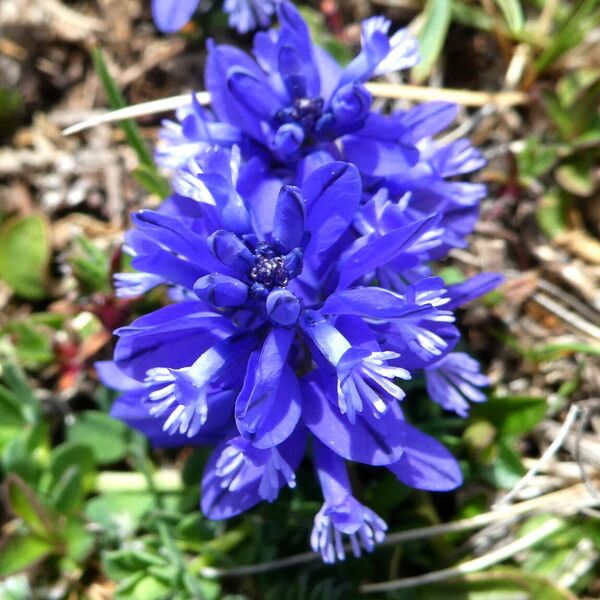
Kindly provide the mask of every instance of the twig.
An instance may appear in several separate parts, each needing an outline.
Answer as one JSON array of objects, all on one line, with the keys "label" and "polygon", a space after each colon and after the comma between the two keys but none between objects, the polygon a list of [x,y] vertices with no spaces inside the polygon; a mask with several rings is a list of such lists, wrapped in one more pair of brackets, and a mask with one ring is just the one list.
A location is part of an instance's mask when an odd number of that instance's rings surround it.
[{"label": "twig", "polygon": [[45,30],[49,30],[63,39],[73,41],[89,40],[94,35],[105,33],[105,24],[99,19],[80,12],[66,5],[58,0],[16,0],[11,3],[1,0],[0,5],[0,24],[4,27],[16,25],[20,27],[35,27]]},{"label": "twig", "polygon": [[581,413],[581,409],[576,405],[572,405],[564,421],[558,434],[536,463],[515,485],[507,494],[491,507],[494,509],[511,503],[521,490],[527,486],[543,466],[548,463],[560,448],[571,430],[575,422]]},{"label": "twig", "polygon": [[[571,512],[598,505],[598,500],[590,496],[584,484],[578,484],[571,487],[547,494],[539,497],[465,519],[444,524],[424,527],[398,532],[389,535],[378,547],[393,545],[409,541],[424,539],[441,535],[475,529],[497,522],[516,518],[521,515],[537,511],[547,511],[554,507],[563,506]],[[307,552],[267,562],[226,569],[208,567],[201,569],[200,573],[203,577],[212,578],[238,577],[263,573],[287,568],[319,560],[319,553]],[[350,545],[345,548],[350,551]]]},{"label": "twig", "polygon": [[590,337],[600,341],[600,328],[591,323],[574,312],[570,311],[554,300],[545,294],[537,292],[531,297],[535,302],[554,314],[566,323],[571,326]]},{"label": "twig", "polygon": [[530,96],[524,92],[510,91],[489,92],[458,89],[429,87],[404,84],[400,85],[377,82],[372,82],[365,85],[373,95],[384,98],[413,100],[418,101],[429,101],[438,100],[457,103],[466,106],[480,106],[492,105],[503,107],[529,104]]},{"label": "twig", "polygon": [[396,580],[387,582],[363,585],[358,589],[362,593],[384,592],[409,588],[460,577],[467,574],[480,571],[505,560],[524,550],[533,546],[557,532],[565,524],[556,518],[544,522],[540,527],[518,539],[485,555],[450,568],[432,572],[419,576]]},{"label": "twig", "polygon": [[[551,474],[562,479],[563,481],[568,480],[573,481],[575,480],[580,481],[580,473],[578,465],[575,461],[553,461],[548,464],[541,465],[540,471],[543,473]],[[525,467],[530,468],[538,462],[537,459],[524,457],[522,461]]]},{"label": "twig", "polygon": [[[578,428],[578,432],[568,435],[564,443],[565,447],[571,452],[576,459],[583,460],[588,464],[597,469],[600,468],[600,443],[595,435],[583,435],[583,429],[586,425],[586,420],[584,416]],[[552,421],[547,421],[540,425],[548,439],[554,439],[558,432],[559,425]]]},{"label": "twig", "polygon": [[[484,106],[488,105],[503,106],[512,106],[525,104],[529,102],[529,96],[521,92],[488,92],[408,85],[404,84],[400,85],[387,83],[372,82],[365,85],[374,96],[391,99],[402,99],[420,101],[442,100],[468,106]],[[154,114],[168,112],[189,104],[190,100],[190,94],[184,94],[139,104],[100,115],[75,124],[65,129],[63,135],[68,136],[101,124],[111,122]],[[206,105],[210,103],[210,97],[209,92],[196,92],[196,96],[201,104]]]},{"label": "twig", "polygon": [[600,312],[591,307],[560,287],[540,277],[537,282],[537,287],[542,291],[556,297],[569,306],[575,311],[594,323],[596,325],[600,326]]},{"label": "twig", "polygon": [[592,407],[588,406],[584,415],[580,422],[576,435],[575,449],[574,456],[578,465],[581,477],[590,495],[600,502],[600,495],[592,483],[588,474],[583,464],[582,451],[582,441],[585,429],[589,423],[594,409]]}]

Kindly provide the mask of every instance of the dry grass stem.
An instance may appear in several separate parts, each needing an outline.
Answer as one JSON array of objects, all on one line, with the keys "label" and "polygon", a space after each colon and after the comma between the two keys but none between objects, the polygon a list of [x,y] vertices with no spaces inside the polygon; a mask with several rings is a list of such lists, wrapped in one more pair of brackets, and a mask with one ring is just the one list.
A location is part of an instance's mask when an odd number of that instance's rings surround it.
[{"label": "dry grass stem", "polygon": [[484,555],[450,568],[432,572],[419,576],[380,583],[363,585],[358,590],[363,593],[386,592],[401,589],[405,589],[462,577],[467,574],[477,572],[499,563],[535,545],[554,534],[563,526],[563,522],[557,519],[552,519],[545,522],[541,526],[516,540]]},{"label": "dry grass stem", "polygon": [[[404,84],[400,85],[387,83],[373,82],[365,84],[375,97],[391,99],[401,99],[415,101],[430,101],[434,100],[452,102],[466,106],[481,107],[488,106],[507,107],[527,104],[530,98],[526,93],[509,91],[505,92],[488,92],[419,86]],[[190,94],[184,94],[134,105],[123,109],[107,112],[75,124],[65,129],[63,135],[68,136],[101,124],[167,112],[189,104]],[[197,92],[196,96],[201,104],[205,105],[210,103],[210,97],[208,92]]]},{"label": "dry grass stem", "polygon": [[[532,499],[477,515],[473,517],[449,523],[424,527],[393,533],[387,536],[381,546],[388,546],[410,541],[428,538],[446,534],[477,529],[495,523],[514,520],[525,514],[540,512],[576,512],[600,504],[596,498],[592,497],[584,484],[580,483],[576,485]],[[239,577],[258,574],[287,568],[315,561],[320,558],[319,554],[312,552],[307,552],[267,562],[226,569],[208,567],[200,569],[200,574],[204,577],[212,578]],[[351,547],[347,544],[346,551],[351,553]]]},{"label": "dry grass stem", "polygon": [[540,470],[544,464],[549,463],[556,454],[563,444],[566,438],[572,429],[576,421],[581,413],[581,409],[576,405],[572,405],[557,435],[539,459],[506,495],[494,504],[491,508],[498,508],[512,502],[517,496],[531,481]]}]

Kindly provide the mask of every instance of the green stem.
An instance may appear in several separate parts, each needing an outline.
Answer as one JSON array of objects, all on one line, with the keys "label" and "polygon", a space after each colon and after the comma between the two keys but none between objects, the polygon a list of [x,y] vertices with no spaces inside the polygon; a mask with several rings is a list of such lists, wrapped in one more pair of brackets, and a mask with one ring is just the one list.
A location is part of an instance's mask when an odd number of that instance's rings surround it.
[{"label": "green stem", "polygon": [[103,471],[98,474],[94,482],[94,488],[96,492],[101,493],[130,492],[145,492],[150,491],[158,494],[163,493],[181,492],[184,488],[179,471],[172,469],[162,469],[149,474],[141,472],[125,472]]}]

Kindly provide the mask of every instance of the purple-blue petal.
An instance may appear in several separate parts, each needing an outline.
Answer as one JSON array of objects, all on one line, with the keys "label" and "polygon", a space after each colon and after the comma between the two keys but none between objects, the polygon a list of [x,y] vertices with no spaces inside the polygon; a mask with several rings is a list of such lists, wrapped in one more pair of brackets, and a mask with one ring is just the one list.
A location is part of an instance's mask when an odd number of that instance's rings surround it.
[{"label": "purple-blue petal", "polygon": [[272,321],[277,325],[288,327],[292,326],[298,319],[301,308],[300,302],[296,296],[288,290],[283,288],[274,288],[267,297],[266,302],[266,307],[267,313]]},{"label": "purple-blue petal", "polygon": [[[248,461],[244,466],[236,486],[233,490],[223,486],[222,478],[218,476],[216,467],[221,454],[228,444],[229,440],[217,446],[207,462],[202,479],[201,500],[201,507],[203,512],[208,518],[216,520],[226,519],[242,513],[263,500],[259,490],[261,479],[264,473],[264,466],[269,450],[253,449],[247,450],[253,455],[254,461]],[[298,426],[291,436],[276,449],[292,470],[297,468],[304,452],[305,442],[305,430]],[[278,487],[283,487],[287,481],[278,473]]]},{"label": "purple-blue petal", "polygon": [[211,252],[214,256],[225,265],[242,274],[246,273],[254,266],[255,258],[248,248],[237,235],[225,230],[217,230],[208,237],[208,245]]},{"label": "purple-blue petal", "polygon": [[[354,252],[345,256],[341,262],[338,289],[344,289],[361,277],[373,271],[378,267],[382,266],[396,258],[426,233],[439,224],[440,217],[434,214],[424,219],[418,219],[407,225],[396,229],[389,233],[371,240]],[[408,268],[416,264],[407,264]]]},{"label": "purple-blue petal", "polygon": [[259,78],[254,74],[240,68],[234,67],[229,70],[227,77],[227,82],[230,91],[234,98],[250,112],[260,119],[265,120],[269,120],[281,106],[280,102],[278,101],[268,83],[264,78]]},{"label": "purple-blue petal", "polygon": [[455,119],[458,113],[458,105],[451,103],[440,101],[434,101],[420,104],[403,113],[395,113],[393,118],[396,118],[411,131],[414,139],[418,140],[427,137],[431,137],[436,135],[449,126]]},{"label": "purple-blue petal", "polygon": [[439,442],[433,438],[413,428],[405,443],[404,451],[398,461],[387,467],[400,481],[411,487],[431,491],[446,491],[454,489],[462,484],[462,474],[458,463],[449,451]]},{"label": "purple-blue petal", "polygon": [[165,33],[172,33],[182,28],[190,19],[199,4],[199,0],[152,0],[152,12],[154,20],[159,30]]},{"label": "purple-blue petal", "polygon": [[[253,439],[256,434],[261,442],[268,444],[271,439],[268,432],[264,428],[265,423],[269,421],[269,412],[273,410],[274,404],[279,401],[278,394],[278,389],[284,368],[294,335],[293,330],[283,329],[275,329],[270,332],[262,346],[260,352],[254,353],[248,365],[244,385],[236,402],[235,416],[238,427],[243,436]],[[299,417],[299,410],[290,405],[295,404],[290,397],[281,401],[287,405],[284,415],[290,410],[289,419],[297,421]],[[285,422],[280,430],[274,433],[274,440],[283,432],[284,436],[275,443],[281,442],[291,431],[295,425],[294,421],[291,428],[286,432]],[[285,378],[293,386],[294,382],[289,375]],[[263,427],[258,436],[257,432],[262,423]]]},{"label": "purple-blue petal", "polygon": [[217,273],[213,273],[199,278],[194,285],[194,290],[199,299],[215,306],[225,307],[230,306],[238,306],[244,303],[248,296],[248,286],[239,280],[229,276]]},{"label": "purple-blue petal", "polygon": [[282,188],[277,199],[275,210],[273,226],[273,238],[281,247],[282,252],[287,252],[301,245],[304,237],[305,209],[305,203],[300,190],[296,187],[287,185]]},{"label": "purple-blue petal", "polygon": [[372,465],[389,465],[399,460],[415,429],[406,423],[401,417],[399,408],[393,405],[382,415],[377,418],[369,411],[363,411],[352,425],[331,401],[337,397],[335,377],[328,377],[322,374],[306,381],[302,384],[303,404],[302,418],[311,432],[328,448],[345,459]]},{"label": "purple-blue petal", "polygon": [[216,342],[230,334],[233,328],[229,320],[223,316],[207,310],[207,306],[200,302],[182,302],[161,308],[138,319],[128,326],[119,329],[115,333],[120,336],[115,348],[114,359],[121,370],[127,375],[140,381],[144,379],[147,370],[154,367],[182,368],[189,365],[196,358]]},{"label": "purple-blue petal", "polygon": [[297,378],[289,366],[283,365],[282,370],[278,379],[273,387],[261,386],[259,367],[259,354],[255,353],[249,361],[244,385],[236,402],[236,420],[239,432],[257,448],[268,448],[279,445],[290,435],[295,428],[300,418],[301,411],[300,390]]},{"label": "purple-blue petal", "polygon": [[382,288],[374,287],[359,287],[351,289],[336,291],[328,297],[320,311],[322,314],[339,315],[355,315],[367,318],[388,319],[392,318],[401,319],[410,319],[418,317],[424,317],[433,310],[429,305],[423,306],[408,302],[398,294]]},{"label": "purple-blue petal", "polygon": [[333,162],[317,169],[308,176],[302,188],[303,194],[306,200],[307,210],[306,228],[311,233],[311,238],[305,254],[319,254],[329,249],[349,227],[360,202],[362,187],[361,178],[355,166],[349,163]]},{"label": "purple-blue petal", "polygon": [[448,303],[447,308],[451,310],[467,303],[491,291],[503,283],[505,279],[504,275],[497,273],[483,273],[474,276],[461,283],[448,286],[448,295],[452,300]]}]

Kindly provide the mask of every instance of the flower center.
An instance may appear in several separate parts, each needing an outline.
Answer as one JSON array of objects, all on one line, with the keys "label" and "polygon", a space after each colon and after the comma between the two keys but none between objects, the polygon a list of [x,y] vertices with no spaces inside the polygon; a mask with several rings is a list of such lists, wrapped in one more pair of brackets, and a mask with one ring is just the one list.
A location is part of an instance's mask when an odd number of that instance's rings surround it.
[{"label": "flower center", "polygon": [[276,287],[285,287],[289,281],[290,276],[284,262],[284,257],[277,254],[273,248],[266,242],[262,242],[258,244],[254,253],[256,262],[250,271],[249,276],[251,280],[264,286],[269,289]]},{"label": "flower center", "polygon": [[297,123],[307,135],[312,132],[318,120],[322,117],[323,113],[324,100],[320,97],[314,98],[300,98],[295,100],[293,105],[280,110],[276,116],[279,125],[286,123]]}]

